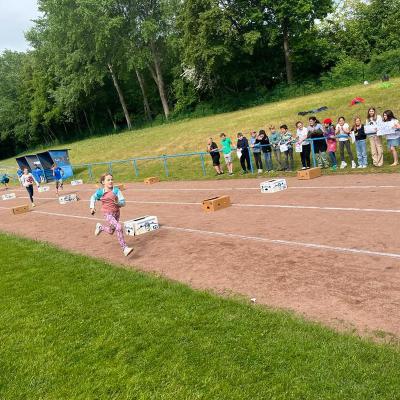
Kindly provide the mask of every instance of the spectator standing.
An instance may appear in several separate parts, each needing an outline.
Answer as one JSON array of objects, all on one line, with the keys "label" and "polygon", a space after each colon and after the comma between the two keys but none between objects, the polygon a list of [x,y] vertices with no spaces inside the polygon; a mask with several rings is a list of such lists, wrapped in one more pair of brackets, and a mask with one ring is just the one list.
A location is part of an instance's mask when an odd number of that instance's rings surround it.
[{"label": "spectator standing", "polygon": [[223,171],[220,164],[220,155],[217,144],[214,142],[212,138],[209,138],[207,144],[207,151],[210,155],[213,163],[213,166],[217,173],[217,175],[222,175]]},{"label": "spectator standing", "polygon": [[267,136],[265,131],[264,130],[260,130],[257,138],[256,143],[260,145],[263,153],[266,167],[266,170],[269,172],[273,171],[273,164],[271,154],[271,147],[268,136]]},{"label": "spectator standing", "polygon": [[251,171],[250,159],[249,148],[249,144],[247,139],[240,131],[237,135],[237,149],[241,151],[240,162],[242,169],[242,173],[245,174]]},{"label": "spectator standing", "polygon": [[288,126],[285,124],[280,126],[280,130],[281,136],[280,146],[281,154],[283,154],[285,158],[283,162],[284,165],[282,166],[285,171],[293,171],[294,169],[293,147],[292,144],[293,139],[292,135],[288,130]]},{"label": "spectator standing", "polygon": [[250,146],[252,149],[256,167],[259,174],[263,172],[263,166],[261,154],[261,147],[259,143],[256,143],[257,139],[257,133],[254,131],[251,132],[250,142]]},{"label": "spectator standing", "polygon": [[270,133],[269,138],[269,142],[270,142],[273,154],[278,166],[277,170],[282,170],[281,157],[280,147],[281,135],[275,128],[275,126],[270,126],[269,129]]},{"label": "spectator standing", "polygon": [[383,148],[381,138],[378,134],[379,127],[382,122],[382,116],[378,115],[376,109],[372,107],[368,109],[367,117],[365,127],[365,132],[369,139],[373,165],[377,167],[383,166]]},{"label": "spectator standing", "polygon": [[336,156],[337,144],[335,132],[335,126],[334,128],[332,119],[328,118],[323,121],[324,125],[324,136],[326,140],[327,144],[327,149],[330,159],[333,171],[336,171],[337,167],[337,161]]},{"label": "spectator standing", "polygon": [[322,126],[315,116],[309,118],[308,135],[309,138],[314,139],[312,143],[313,148],[315,157],[319,167],[322,168],[328,168],[329,164],[326,153],[327,149],[327,144],[323,132],[323,128]]},{"label": "spectator standing", "polygon": [[351,161],[352,169],[356,168],[356,163],[355,163],[349,139],[350,128],[344,117],[340,117],[337,124],[335,133],[340,136],[339,139],[339,148],[340,152],[341,162],[340,168],[342,169],[347,167],[347,163],[345,161],[345,154],[344,149],[346,149]]},{"label": "spectator standing", "polygon": [[390,166],[397,166],[399,163],[398,156],[396,148],[400,146],[400,126],[399,122],[395,117],[391,110],[386,110],[383,114],[383,128],[387,139],[387,143],[388,147],[392,153],[393,157],[393,162]]},{"label": "spectator standing", "polygon": [[355,137],[358,162],[358,168],[366,168],[368,163],[367,155],[367,151],[366,136],[364,126],[361,121],[362,118],[356,117],[354,121],[354,125],[352,131]]},{"label": "spectator standing", "polygon": [[296,135],[297,144],[302,147],[301,148],[301,154],[300,152],[302,166],[302,170],[309,169],[311,165],[310,155],[311,151],[311,147],[310,142],[306,139],[308,139],[308,132],[307,128],[305,128],[302,122],[298,121],[296,124],[297,132],[296,130],[297,136]]},{"label": "spectator standing", "polygon": [[225,162],[227,166],[228,170],[230,176],[233,175],[233,171],[232,154],[231,156],[232,148],[232,143],[231,139],[227,137],[224,133],[221,133],[220,136],[221,140],[222,152],[223,153]]}]

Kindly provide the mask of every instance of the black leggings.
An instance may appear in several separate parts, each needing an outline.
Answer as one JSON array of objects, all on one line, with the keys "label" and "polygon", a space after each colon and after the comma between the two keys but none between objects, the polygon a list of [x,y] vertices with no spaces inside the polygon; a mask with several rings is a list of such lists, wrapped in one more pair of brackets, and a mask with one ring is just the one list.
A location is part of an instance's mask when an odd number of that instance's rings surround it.
[{"label": "black leggings", "polygon": [[254,155],[255,162],[257,170],[258,169],[263,169],[263,165],[262,161],[261,152],[256,152],[258,153],[253,153]]},{"label": "black leggings", "polygon": [[33,203],[34,202],[33,197],[33,185],[30,185],[26,187],[26,189],[29,195],[31,203]]},{"label": "black leggings", "polygon": [[[249,171],[251,170],[250,165],[250,157],[249,153],[247,149],[242,149],[242,154],[240,158],[240,163],[242,168],[244,172]],[[246,167],[246,163],[247,165],[247,170]]]},{"label": "black leggings", "polygon": [[310,168],[311,164],[310,156],[311,150],[311,145],[309,144],[302,146],[301,158],[302,166],[305,168]]}]

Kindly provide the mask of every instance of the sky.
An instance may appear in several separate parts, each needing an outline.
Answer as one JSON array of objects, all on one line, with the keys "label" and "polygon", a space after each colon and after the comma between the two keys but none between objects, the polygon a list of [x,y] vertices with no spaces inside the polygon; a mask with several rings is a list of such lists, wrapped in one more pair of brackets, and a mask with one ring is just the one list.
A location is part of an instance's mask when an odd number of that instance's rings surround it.
[{"label": "sky", "polygon": [[0,0],[0,53],[7,49],[18,51],[23,51],[27,50],[29,46],[24,37],[24,32],[28,30],[33,24],[31,20],[37,18],[39,15],[37,8],[37,0]]}]

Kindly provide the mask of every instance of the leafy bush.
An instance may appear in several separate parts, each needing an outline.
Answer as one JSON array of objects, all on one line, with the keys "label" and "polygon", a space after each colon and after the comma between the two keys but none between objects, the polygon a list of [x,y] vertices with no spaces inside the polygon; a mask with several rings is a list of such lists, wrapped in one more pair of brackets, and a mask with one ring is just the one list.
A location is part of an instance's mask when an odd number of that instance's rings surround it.
[{"label": "leafy bush", "polygon": [[396,76],[400,75],[400,49],[394,49],[396,50],[391,50],[378,54],[372,56],[369,66],[370,73],[375,79],[380,77],[385,73],[391,76]]}]

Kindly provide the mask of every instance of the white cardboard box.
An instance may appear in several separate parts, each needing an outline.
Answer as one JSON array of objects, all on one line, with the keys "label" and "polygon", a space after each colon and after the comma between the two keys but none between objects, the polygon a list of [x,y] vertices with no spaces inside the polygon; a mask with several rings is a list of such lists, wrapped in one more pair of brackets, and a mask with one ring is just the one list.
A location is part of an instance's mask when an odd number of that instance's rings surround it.
[{"label": "white cardboard box", "polygon": [[73,180],[72,182],[71,180],[71,185],[74,186],[81,185],[83,184],[83,180]]},{"label": "white cardboard box", "polygon": [[50,191],[50,187],[48,186],[40,186],[38,189],[38,191],[39,193],[46,192]]},{"label": "white cardboard box", "polygon": [[261,183],[260,185],[261,193],[273,193],[285,190],[288,188],[287,183],[285,179],[271,179],[273,180],[266,181]]},{"label": "white cardboard box", "polygon": [[124,224],[124,230],[126,234],[130,236],[134,236],[144,234],[159,229],[159,225],[158,220],[156,216],[145,216],[127,221]]},{"label": "white cardboard box", "polygon": [[16,198],[16,194],[14,193],[9,193],[2,195],[2,200],[9,200],[14,199]]},{"label": "white cardboard box", "polygon": [[64,205],[71,202],[75,202],[79,200],[79,198],[77,194],[76,193],[73,193],[65,195],[59,197],[59,203],[63,205]]}]

